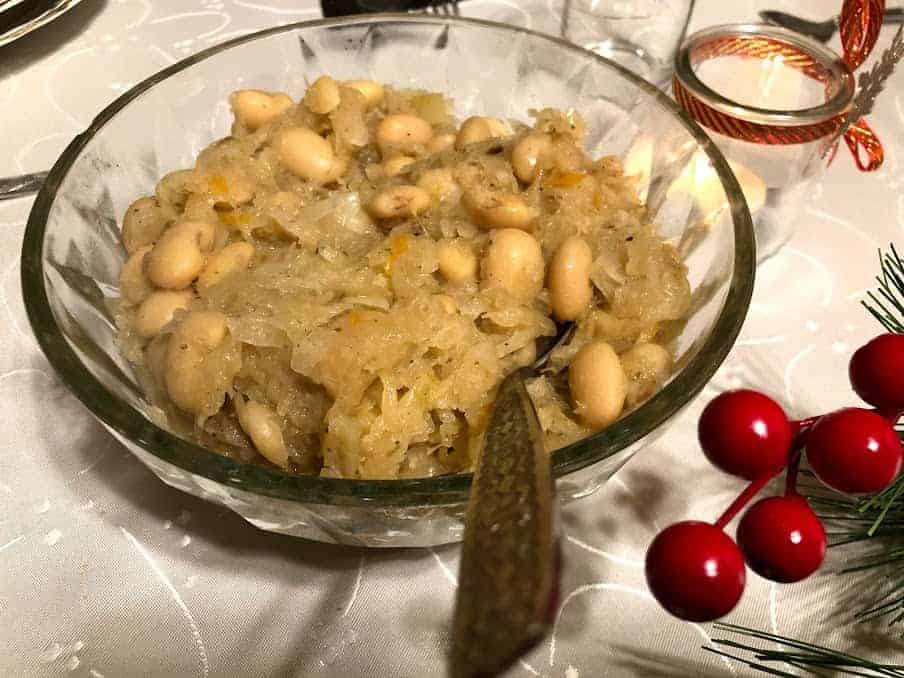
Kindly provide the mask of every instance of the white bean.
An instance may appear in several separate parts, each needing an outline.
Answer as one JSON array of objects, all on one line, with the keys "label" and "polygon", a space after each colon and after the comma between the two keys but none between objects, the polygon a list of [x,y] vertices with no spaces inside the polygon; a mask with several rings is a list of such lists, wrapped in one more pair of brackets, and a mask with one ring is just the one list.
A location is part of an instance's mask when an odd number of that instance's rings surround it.
[{"label": "white bean", "polygon": [[354,89],[361,93],[365,98],[368,107],[372,108],[377,105],[383,100],[384,94],[384,88],[380,83],[370,80],[351,80],[343,83],[344,86]]},{"label": "white bean", "polygon": [[252,400],[240,406],[236,400],[236,409],[241,427],[250,438],[258,452],[272,463],[281,468],[288,468],[288,450],[285,444],[278,416],[268,407]]},{"label": "white bean", "polygon": [[517,194],[495,191],[482,186],[473,186],[463,194],[462,203],[470,216],[480,226],[490,229],[496,229],[500,228],[530,230],[533,222],[539,215],[538,210],[527,203],[523,197]]},{"label": "white bean", "polygon": [[190,342],[198,344],[210,352],[219,346],[224,340],[228,330],[225,316],[217,311],[201,310],[188,314],[174,331],[173,336],[175,342]]},{"label": "white bean", "polygon": [[668,374],[672,364],[672,358],[669,352],[659,344],[653,343],[638,343],[620,356],[621,364],[627,380],[627,396],[626,401],[629,406],[635,405],[652,395]]},{"label": "white bean", "polygon": [[121,269],[119,278],[120,288],[123,298],[133,304],[137,304],[143,301],[154,289],[144,272],[144,259],[146,254],[152,250],[152,245],[146,245],[133,253],[126,261]]},{"label": "white bean", "polygon": [[134,330],[141,338],[149,338],[158,334],[165,326],[171,322],[176,312],[187,309],[193,297],[191,290],[172,291],[168,290],[159,290],[150,294],[137,308],[133,323]]},{"label": "white bean", "polygon": [[197,280],[197,287],[199,291],[205,290],[218,283],[231,273],[247,268],[251,265],[256,249],[248,242],[237,242],[228,245],[210,255]]},{"label": "white bean", "polygon": [[462,284],[476,280],[478,269],[478,260],[470,246],[464,240],[443,240],[438,243],[437,250],[438,263],[440,272],[446,280],[453,284]]},{"label": "white bean", "polygon": [[584,239],[578,236],[571,236],[561,244],[552,258],[549,269],[548,284],[552,309],[555,318],[561,322],[575,320],[587,310],[592,298],[592,287],[590,281],[590,272],[593,261],[593,257],[591,249]]},{"label": "white bean", "polygon": [[437,202],[441,202],[450,198],[458,194],[460,190],[454,176],[453,169],[446,167],[425,170],[420,176],[416,185],[425,190],[432,195]]},{"label": "white bean", "polygon": [[330,142],[308,128],[295,127],[283,131],[278,142],[278,153],[281,164],[299,177],[318,183],[328,183],[337,179],[345,171],[345,162],[336,157]]},{"label": "white bean", "polygon": [[324,75],[319,78],[308,88],[303,101],[305,106],[314,113],[324,115],[329,113],[338,107],[340,103],[340,93],[338,83],[331,76]]},{"label": "white bean", "polygon": [[435,135],[428,143],[426,147],[428,152],[432,154],[436,154],[453,148],[455,144],[456,135],[449,133]]},{"label": "white bean", "polygon": [[381,219],[410,217],[418,214],[428,209],[432,203],[432,199],[429,193],[423,189],[415,186],[405,185],[388,187],[376,195],[370,202],[367,207],[370,213],[374,216]]},{"label": "white bean", "polygon": [[121,237],[127,253],[132,254],[143,246],[154,244],[166,228],[166,220],[155,197],[143,197],[132,203],[124,214]]},{"label": "white bean", "polygon": [[511,131],[507,125],[496,118],[479,116],[473,116],[463,122],[456,137],[454,146],[458,150],[462,150],[469,145],[485,141],[494,138],[502,138],[510,135]]},{"label": "white bean", "polygon": [[228,332],[224,315],[210,311],[198,311],[188,314],[173,332],[168,344],[165,369],[165,384],[168,395],[175,405],[184,411],[197,415],[202,411],[212,394],[210,381],[204,369],[204,362],[209,353],[221,344]]},{"label": "white bean", "polygon": [[552,147],[552,141],[550,135],[534,133],[526,136],[515,145],[512,151],[512,164],[516,177],[523,182],[529,184],[533,182],[537,174],[537,164],[542,154],[547,152]]},{"label": "white bean", "polygon": [[292,99],[285,93],[271,93],[259,90],[250,89],[233,92],[230,98],[230,104],[237,121],[250,131],[254,131],[266,124],[272,122],[292,106]]},{"label": "white bean", "polygon": [[205,253],[212,249],[216,228],[207,222],[185,221],[175,225],[165,232],[145,258],[145,272],[150,281],[160,288],[177,290],[187,287],[198,276],[204,265]]},{"label": "white bean", "polygon": [[155,196],[158,204],[174,206],[181,210],[187,204],[190,196],[201,189],[199,182],[199,173],[195,170],[186,169],[184,170],[175,170],[164,175],[158,182],[155,189]]},{"label": "white bean", "polygon": [[587,426],[595,430],[606,427],[618,418],[624,406],[626,395],[626,379],[617,354],[607,342],[597,340],[584,345],[577,353],[569,368],[569,386],[576,415]]},{"label": "white bean", "polygon": [[408,114],[391,114],[383,118],[377,126],[376,135],[376,141],[381,150],[385,155],[390,149],[407,150],[412,150],[419,146],[427,144],[433,135],[433,129],[429,122],[417,116]]},{"label": "white bean", "polygon": [[487,250],[483,266],[483,280],[486,287],[499,286],[507,290],[511,295],[522,303],[530,303],[542,290],[544,278],[544,262],[539,242],[530,233],[517,229],[499,229],[492,232],[490,244]]},{"label": "white bean", "polygon": [[382,166],[383,175],[390,177],[394,177],[402,173],[410,166],[416,162],[414,158],[408,156],[400,155],[389,158],[383,161]]}]

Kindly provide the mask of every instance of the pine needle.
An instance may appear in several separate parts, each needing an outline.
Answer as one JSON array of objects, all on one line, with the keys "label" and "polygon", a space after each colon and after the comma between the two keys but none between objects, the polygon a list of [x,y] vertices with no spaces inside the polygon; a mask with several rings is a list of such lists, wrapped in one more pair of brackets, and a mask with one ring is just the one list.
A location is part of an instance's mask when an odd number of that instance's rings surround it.
[{"label": "pine needle", "polygon": [[[880,664],[867,659],[843,653],[799,640],[729,623],[715,623],[714,627],[716,631],[740,636],[743,640],[716,638],[712,642],[716,647],[703,646],[705,650],[738,662],[769,675],[788,677],[795,677],[800,675],[783,670],[782,666],[803,670],[814,676],[845,675],[872,678],[883,676],[895,678],[904,678],[904,664]],[[775,647],[768,648],[757,645],[754,641],[770,643]],[[830,673],[823,673],[818,669],[828,669]],[[723,648],[728,648],[736,653],[727,652]]]},{"label": "pine needle", "polygon": [[889,332],[904,333],[904,262],[898,254],[894,245],[890,245],[890,252],[883,253],[879,251],[881,275],[876,277],[879,289],[867,293],[867,300],[862,300],[862,304]]},{"label": "pine needle", "polygon": [[[805,481],[807,497],[826,525],[831,547],[856,545],[859,550],[838,573],[847,574],[875,571],[888,586],[880,597],[855,615],[855,619],[866,622],[886,617],[891,625],[904,621],[904,475],[900,476],[889,488],[868,498],[853,498],[830,491],[811,476]],[[877,289],[869,292],[861,303],[886,330],[893,333],[904,333],[904,261],[893,244],[885,252],[879,251],[880,275],[876,276]],[[899,435],[904,436],[899,428]]]},{"label": "pine needle", "polygon": [[[860,551],[837,573],[842,575],[875,570],[876,577],[887,584],[888,590],[876,601],[854,615],[854,619],[865,622],[885,618],[892,625],[904,622],[904,473],[885,491],[868,498],[854,498],[837,493],[820,484],[810,472],[801,473],[801,489],[824,522],[831,547],[858,545]],[[795,678],[803,673],[819,677],[843,675],[870,678],[884,677],[904,678],[904,664],[882,664],[792,638],[729,623],[715,623],[714,630],[731,635],[735,638],[715,638],[705,650],[768,675]],[[876,279],[879,288],[869,292],[862,304],[888,332],[904,333],[904,261],[892,244],[887,252],[879,252],[881,273]],[[899,428],[899,434],[904,440],[904,433]]]},{"label": "pine needle", "polygon": [[[801,490],[824,521],[832,548],[857,544],[863,549],[868,544],[874,547],[855,555],[837,574],[847,574],[874,570],[888,585],[888,590],[875,602],[854,615],[854,619],[863,622],[887,618],[889,626],[904,622],[904,473],[886,490],[868,498],[854,498],[835,493],[819,483],[811,474],[802,472]],[[741,640],[716,638],[704,650],[772,676],[795,678],[801,674],[784,669],[796,669],[809,675],[828,678],[837,675],[904,678],[904,664],[883,664],[791,638],[729,623],[715,623],[714,628],[718,631],[739,636]],[[904,262],[894,246],[890,245],[888,252],[879,251],[881,274],[876,277],[878,289],[868,292],[861,305],[890,333],[904,333]],[[755,642],[771,644],[769,648],[758,646]],[[904,440],[904,433],[899,428],[899,434]]]}]

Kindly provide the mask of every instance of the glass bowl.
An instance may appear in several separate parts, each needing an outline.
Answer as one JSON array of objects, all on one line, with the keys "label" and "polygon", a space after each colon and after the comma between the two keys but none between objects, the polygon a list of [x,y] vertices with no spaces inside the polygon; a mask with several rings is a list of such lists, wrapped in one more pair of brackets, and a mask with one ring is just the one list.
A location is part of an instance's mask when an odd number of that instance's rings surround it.
[{"label": "glass bowl", "polygon": [[[195,154],[212,141],[228,134],[231,117],[226,103],[229,92],[239,88],[278,89],[298,97],[316,76],[326,73],[341,79],[364,78],[450,93],[461,117],[476,113],[524,119],[529,108],[576,107],[587,118],[587,148],[593,155],[616,154],[634,174],[662,235],[682,248],[694,294],[691,316],[675,344],[678,370],[657,395],[607,429],[552,454],[559,494],[565,501],[592,493],[670,421],[708,381],[732,346],[743,322],[753,287],[755,257],[752,224],[741,191],[726,162],[704,132],[661,92],[617,65],[563,41],[512,26],[450,17],[374,15],[286,25],[245,36],[199,53],[152,76],[114,101],[70,144],[53,167],[34,204],[24,239],[21,269],[24,298],[31,324],[43,351],[64,382],[108,430],[167,484],[230,508],[260,528],[315,540],[363,546],[427,546],[460,540],[471,475],[380,481],[300,477],[222,457],[165,429],[114,342],[115,330],[104,300],[117,295],[118,272],[124,259],[117,222],[132,199],[152,192],[157,179],[168,171],[192,165]],[[701,219],[700,203],[711,206],[715,197],[723,206],[719,219]]]}]

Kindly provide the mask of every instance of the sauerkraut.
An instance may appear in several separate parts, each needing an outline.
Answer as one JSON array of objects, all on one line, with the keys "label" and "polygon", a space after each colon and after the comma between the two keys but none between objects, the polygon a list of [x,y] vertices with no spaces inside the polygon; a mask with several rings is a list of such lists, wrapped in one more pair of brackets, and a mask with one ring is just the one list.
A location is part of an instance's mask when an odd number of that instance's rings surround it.
[{"label": "sauerkraut", "polygon": [[674,248],[662,241],[616,157],[589,158],[582,148],[584,125],[577,111],[531,110],[522,121],[472,118],[459,125],[450,102],[440,94],[360,82],[341,83],[324,76],[297,103],[284,94],[250,91],[233,93],[233,133],[201,151],[194,167],[161,177],[154,195],[139,199],[124,216],[123,240],[130,257],[122,269],[122,297],[116,308],[120,344],[171,428],[224,455],[297,473],[349,478],[417,477],[462,472],[472,468],[499,383],[510,372],[535,360],[538,345],[558,333],[547,277],[549,264],[564,241],[577,237],[589,246],[593,261],[584,276],[593,293],[574,319],[572,339],[558,348],[529,387],[550,451],[593,433],[569,393],[568,365],[589,342],[606,342],[620,356],[620,376],[601,387],[615,389],[620,412],[630,410],[655,391],[671,370],[667,344],[689,308],[687,273]]}]

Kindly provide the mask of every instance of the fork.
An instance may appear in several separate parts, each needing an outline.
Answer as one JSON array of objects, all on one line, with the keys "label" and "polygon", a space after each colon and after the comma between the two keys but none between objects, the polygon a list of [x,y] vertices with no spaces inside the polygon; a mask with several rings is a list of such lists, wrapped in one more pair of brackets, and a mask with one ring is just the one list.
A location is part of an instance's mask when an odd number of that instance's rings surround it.
[{"label": "fork", "polygon": [[460,16],[459,0],[448,0],[444,2],[437,2],[428,4],[426,7],[420,10],[422,13],[440,16]]},{"label": "fork", "polygon": [[[811,37],[821,42],[828,42],[838,29],[838,16],[822,21],[811,21],[784,12],[772,10],[759,11],[759,16],[766,22],[786,28]],[[891,24],[904,23],[904,8],[898,7],[886,8],[883,20],[883,24]]]},{"label": "fork", "polygon": [[13,5],[20,3],[25,0],[0,0],[0,11],[3,11],[7,9],[11,9]]},{"label": "fork", "polygon": [[46,177],[48,172],[37,172],[35,173],[3,178],[0,178],[0,201],[24,196],[38,191]]},{"label": "fork", "polygon": [[[460,16],[459,4],[459,0],[447,0],[437,2],[433,1],[425,7],[420,10],[419,13],[435,16]],[[448,39],[449,27],[446,25],[434,43],[434,48],[438,50],[443,50],[447,47]]]},{"label": "fork", "polygon": [[460,0],[320,0],[321,9],[324,17],[330,17],[385,12],[405,12],[427,14],[442,16],[456,16],[460,15],[459,6]]}]

